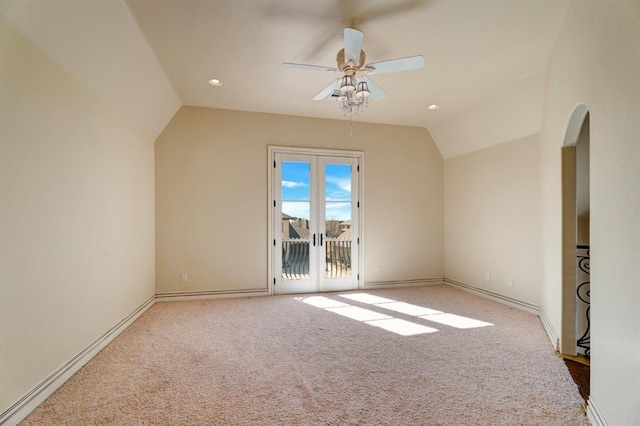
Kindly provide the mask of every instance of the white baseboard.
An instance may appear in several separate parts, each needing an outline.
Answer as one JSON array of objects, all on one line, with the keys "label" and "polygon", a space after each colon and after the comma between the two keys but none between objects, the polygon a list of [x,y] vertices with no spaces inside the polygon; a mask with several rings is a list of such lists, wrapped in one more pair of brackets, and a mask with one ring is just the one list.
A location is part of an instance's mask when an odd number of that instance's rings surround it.
[{"label": "white baseboard", "polygon": [[546,332],[556,352],[560,352],[560,339],[551,322],[547,316],[546,313],[542,307],[539,307],[539,316]]},{"label": "white baseboard", "polygon": [[539,306],[506,296],[486,290],[482,289],[450,279],[445,279],[445,283],[459,288],[465,291],[473,293],[482,297],[485,297],[500,303],[523,310],[536,315],[539,315]]},{"label": "white baseboard", "polygon": [[4,413],[0,414],[0,425],[5,426],[11,426],[16,425],[29,415],[33,410],[43,402],[72,376],[112,341],[132,323],[154,304],[156,296],[152,296],[139,307],[96,340],[73,357],[8,409]]},{"label": "white baseboard", "polygon": [[592,397],[589,397],[587,407],[587,416],[592,425],[597,426],[609,426],[605,419],[602,413],[594,401]]},{"label": "white baseboard", "polygon": [[250,290],[221,291],[207,291],[185,292],[157,293],[155,297],[157,302],[194,300],[224,298],[244,297],[265,296],[269,296],[269,291],[266,289],[257,289],[253,290],[249,289]]},{"label": "white baseboard", "polygon": [[428,278],[426,279],[403,280],[393,281],[375,281],[365,282],[362,288],[363,290],[370,289],[386,288],[405,287],[411,287],[418,286],[431,285],[444,284],[444,278]]},{"label": "white baseboard", "polygon": [[449,279],[445,279],[446,284],[451,285],[480,296],[485,297],[500,303],[523,310],[536,315],[540,318],[542,324],[556,352],[559,352],[559,339],[556,332],[543,309],[539,306],[525,302],[506,296]]}]

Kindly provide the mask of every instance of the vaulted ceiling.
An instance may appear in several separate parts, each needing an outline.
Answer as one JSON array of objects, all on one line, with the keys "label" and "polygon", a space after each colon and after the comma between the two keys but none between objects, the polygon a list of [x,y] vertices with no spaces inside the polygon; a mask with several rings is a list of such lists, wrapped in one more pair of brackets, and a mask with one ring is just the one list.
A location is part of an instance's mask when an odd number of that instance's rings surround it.
[{"label": "vaulted ceiling", "polygon": [[[22,3],[9,1],[2,11],[49,53],[74,72],[86,77],[85,56],[112,58],[108,69],[136,68],[136,51],[146,66],[157,68],[147,73],[159,90],[169,92],[164,101],[186,105],[341,119],[335,100],[315,101],[310,99],[339,74],[281,68],[282,61],[334,66],[336,53],[343,47],[343,27],[354,26],[364,32],[363,46],[369,62],[414,55],[424,55],[425,68],[370,77],[389,95],[382,102],[373,102],[357,120],[371,122],[428,127],[445,158],[539,131],[545,68],[562,24],[569,0],[319,0],[310,1],[276,0],[111,0],[109,8],[100,2],[65,1],[67,8],[45,6],[46,2],[30,0]],[[94,77],[103,79],[103,84],[93,84],[108,99],[119,86],[93,69]],[[215,87],[208,84],[210,78],[221,79],[223,86]],[[122,31],[129,32],[135,48],[122,37]],[[139,80],[145,78],[139,69],[130,71]],[[426,109],[431,103],[442,107],[434,111]],[[87,47],[78,48],[79,40],[86,40]],[[126,46],[130,52],[124,58],[120,52]],[[504,126],[502,133],[495,134],[498,126]],[[46,13],[37,13],[38,8],[48,9]],[[96,32],[96,27],[104,27],[106,31]]]}]

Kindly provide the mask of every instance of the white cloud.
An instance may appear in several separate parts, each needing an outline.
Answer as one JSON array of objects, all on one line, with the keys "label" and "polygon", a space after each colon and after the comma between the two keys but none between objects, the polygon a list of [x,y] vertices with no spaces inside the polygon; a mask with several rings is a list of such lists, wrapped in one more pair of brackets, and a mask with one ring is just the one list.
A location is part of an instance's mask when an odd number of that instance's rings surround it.
[{"label": "white cloud", "polygon": [[283,180],[282,183],[282,187],[289,188],[293,188],[304,187],[308,185],[302,182],[287,181]]},{"label": "white cloud", "polygon": [[326,176],[326,181],[333,184],[337,186],[344,191],[351,193],[351,179],[349,178],[340,178],[332,176]]}]

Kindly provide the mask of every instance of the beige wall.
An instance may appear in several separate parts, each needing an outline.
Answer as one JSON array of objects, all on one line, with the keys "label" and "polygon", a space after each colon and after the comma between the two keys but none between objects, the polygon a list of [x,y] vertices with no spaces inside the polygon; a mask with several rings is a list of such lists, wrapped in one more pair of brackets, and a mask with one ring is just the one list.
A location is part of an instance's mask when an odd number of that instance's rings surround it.
[{"label": "beige wall", "polygon": [[[446,278],[532,304],[539,304],[540,261],[539,218],[539,135],[533,135],[521,139],[445,160],[445,274]],[[513,279],[513,287],[508,286],[508,278]],[[486,273],[490,273],[490,281],[485,278]]]},{"label": "beige wall", "polygon": [[153,142],[139,139],[139,131],[130,127],[122,116],[107,108],[70,74],[59,66],[4,19],[0,19],[0,414],[84,348],[102,335],[154,294],[154,211]]},{"label": "beige wall", "polygon": [[604,2],[596,0],[574,0],[568,10],[565,22],[549,63],[541,139],[542,172],[541,181],[544,268],[541,303],[558,331],[561,323],[561,277],[560,152],[572,112],[581,103],[588,105],[590,117],[590,238],[592,262],[591,275],[591,339],[592,349],[590,406],[592,410],[598,410],[609,425],[640,425],[640,339],[639,326],[640,274],[640,190],[640,159],[638,107],[640,103],[640,48],[640,3],[633,0],[619,0]]},{"label": "beige wall", "polygon": [[[345,120],[329,120],[190,107],[183,106],[156,141],[156,288],[158,293],[267,289],[268,179],[267,155],[269,145],[357,150],[364,150],[364,263],[362,271],[366,282],[435,278],[443,278],[443,160],[427,131],[420,128],[354,123],[353,136],[349,136],[349,122]],[[188,283],[180,283],[181,272],[189,273]],[[380,273],[374,274],[374,266],[380,266]]]}]

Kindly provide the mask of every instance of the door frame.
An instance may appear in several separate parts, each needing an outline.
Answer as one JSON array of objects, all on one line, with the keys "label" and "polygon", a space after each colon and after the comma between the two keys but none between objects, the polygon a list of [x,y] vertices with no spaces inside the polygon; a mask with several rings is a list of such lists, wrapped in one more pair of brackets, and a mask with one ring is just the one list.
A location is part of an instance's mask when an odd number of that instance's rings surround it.
[{"label": "door frame", "polygon": [[363,274],[364,244],[364,152],[360,151],[308,148],[296,147],[276,146],[268,145],[268,152],[267,174],[268,194],[267,202],[268,216],[268,236],[267,240],[268,252],[268,270],[267,283],[269,295],[274,295],[275,272],[276,268],[274,264],[275,260],[274,245],[275,236],[274,231],[274,198],[275,194],[273,172],[275,165],[275,157],[277,153],[282,154],[300,154],[325,156],[346,157],[357,158],[359,165],[359,178],[357,179],[359,199],[358,200],[360,208],[357,208],[353,215],[357,215],[358,225],[358,235],[352,236],[355,242],[358,238],[360,242],[358,249],[358,259],[359,271],[352,272],[357,274],[357,288],[362,289],[364,278]]}]

